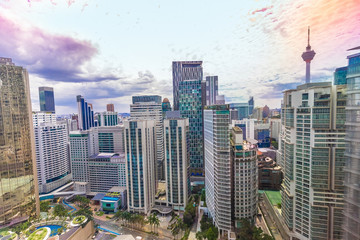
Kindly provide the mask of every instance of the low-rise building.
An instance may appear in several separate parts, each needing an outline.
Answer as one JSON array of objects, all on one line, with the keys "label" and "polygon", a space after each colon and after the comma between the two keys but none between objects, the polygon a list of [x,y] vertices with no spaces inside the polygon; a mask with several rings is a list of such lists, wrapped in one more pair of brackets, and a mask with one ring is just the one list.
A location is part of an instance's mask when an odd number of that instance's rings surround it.
[{"label": "low-rise building", "polygon": [[258,171],[259,189],[266,190],[280,190],[282,181],[282,174],[281,167],[277,165],[275,161],[272,158],[268,157],[259,157],[258,160]]}]

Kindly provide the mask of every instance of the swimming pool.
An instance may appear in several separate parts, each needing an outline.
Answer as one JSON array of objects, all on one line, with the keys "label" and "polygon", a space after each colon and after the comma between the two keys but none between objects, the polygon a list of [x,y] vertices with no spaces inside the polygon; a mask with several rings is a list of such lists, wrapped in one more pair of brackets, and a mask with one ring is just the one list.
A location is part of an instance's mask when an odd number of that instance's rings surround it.
[{"label": "swimming pool", "polygon": [[58,235],[58,229],[62,228],[62,226],[60,225],[46,225],[38,227],[36,229],[47,227],[50,228],[51,232],[50,237]]}]

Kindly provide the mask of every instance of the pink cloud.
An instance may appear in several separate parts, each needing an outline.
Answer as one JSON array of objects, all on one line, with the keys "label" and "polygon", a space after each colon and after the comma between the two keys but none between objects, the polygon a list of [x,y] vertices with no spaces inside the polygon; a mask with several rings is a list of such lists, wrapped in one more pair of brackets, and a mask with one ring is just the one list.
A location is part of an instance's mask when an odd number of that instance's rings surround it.
[{"label": "pink cloud", "polygon": [[272,6],[268,6],[270,7],[265,7],[260,9],[254,10],[251,14],[253,15],[257,13],[264,12],[274,7]]}]

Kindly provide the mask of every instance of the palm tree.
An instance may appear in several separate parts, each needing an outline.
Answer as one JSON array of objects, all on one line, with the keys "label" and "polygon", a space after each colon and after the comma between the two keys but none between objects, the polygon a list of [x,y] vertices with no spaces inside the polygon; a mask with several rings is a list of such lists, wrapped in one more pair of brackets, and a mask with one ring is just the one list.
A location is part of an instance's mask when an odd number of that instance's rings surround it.
[{"label": "palm tree", "polygon": [[[155,214],[154,213],[153,221],[154,227],[156,226],[157,228],[160,224],[160,221],[157,215]],[[154,229],[155,232],[155,228]]]}]

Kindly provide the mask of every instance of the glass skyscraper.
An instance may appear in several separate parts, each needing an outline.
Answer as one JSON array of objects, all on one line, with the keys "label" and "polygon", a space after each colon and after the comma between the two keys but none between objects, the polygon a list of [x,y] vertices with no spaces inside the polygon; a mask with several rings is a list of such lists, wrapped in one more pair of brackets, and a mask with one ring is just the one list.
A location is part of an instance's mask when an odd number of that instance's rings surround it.
[{"label": "glass skyscraper", "polygon": [[40,111],[51,112],[55,112],[55,106],[54,95],[54,91],[52,87],[39,87],[39,95]]},{"label": "glass skyscraper", "polygon": [[[349,61],[347,75],[347,94],[348,96],[346,108],[346,136],[347,148],[346,155],[347,159],[345,169],[344,167],[345,175],[345,199],[344,221],[343,228],[344,232],[343,239],[350,240],[360,240],[360,53],[356,53],[348,56]],[[350,50],[356,50],[360,51],[360,47]]]},{"label": "glass skyscraper", "polygon": [[28,74],[26,69],[15,65],[10,58],[0,58],[0,156],[0,226],[26,220],[30,215],[39,214],[38,194],[38,190],[36,182],[36,171],[34,135],[32,128],[32,115],[30,98]]},{"label": "glass skyscraper", "polygon": [[189,118],[189,146],[188,150],[190,154],[190,166],[192,175],[202,175],[204,170],[203,147],[203,119],[202,98],[202,94],[201,79],[196,80],[186,80],[179,82],[179,107],[181,118]]},{"label": "glass skyscraper", "polygon": [[85,100],[83,96],[79,95],[77,97],[78,111],[78,115],[79,129],[82,130],[87,130],[95,126],[94,119],[94,113],[92,107],[92,105]]},{"label": "glass skyscraper", "polygon": [[[173,83],[173,100],[174,102],[173,107],[173,111],[180,110],[179,105],[180,98],[179,93],[179,86],[180,82],[187,80],[198,80],[202,81],[203,77],[202,61],[175,61],[172,63]],[[206,100],[204,99],[204,103],[206,103]],[[206,96],[206,94],[203,95]],[[205,86],[205,81],[204,84]]]}]

